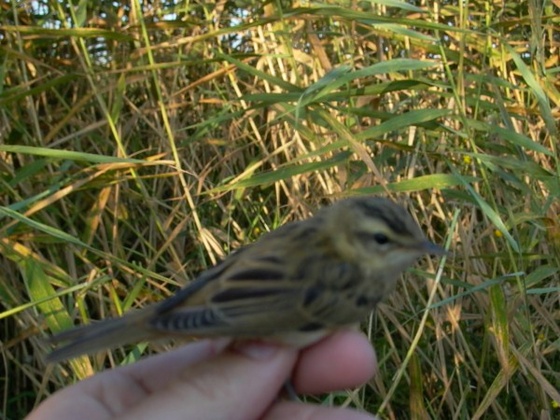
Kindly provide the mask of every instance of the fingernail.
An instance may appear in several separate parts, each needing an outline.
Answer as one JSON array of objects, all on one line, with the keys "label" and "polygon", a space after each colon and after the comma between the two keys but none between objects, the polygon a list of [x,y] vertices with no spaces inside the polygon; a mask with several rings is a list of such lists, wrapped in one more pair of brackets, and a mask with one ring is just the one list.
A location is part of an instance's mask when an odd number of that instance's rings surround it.
[{"label": "fingernail", "polygon": [[236,343],[233,347],[234,350],[252,359],[259,360],[266,360],[271,358],[278,352],[279,348],[278,346],[273,344],[264,342],[249,341],[245,341]]}]

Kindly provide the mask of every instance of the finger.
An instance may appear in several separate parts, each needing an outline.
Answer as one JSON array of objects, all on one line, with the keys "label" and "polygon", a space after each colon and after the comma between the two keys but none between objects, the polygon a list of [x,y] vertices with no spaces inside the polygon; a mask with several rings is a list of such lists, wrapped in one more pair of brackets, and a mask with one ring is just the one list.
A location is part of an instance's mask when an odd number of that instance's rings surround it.
[{"label": "finger", "polygon": [[117,369],[117,373],[129,376],[140,384],[145,389],[150,392],[160,389],[176,379],[188,366],[213,358],[223,351],[230,343],[231,339],[217,339],[215,340],[202,340],[173,350],[168,352],[149,357],[133,364]]},{"label": "finger", "polygon": [[[202,419],[227,418],[233,420],[243,420],[259,418],[276,398],[279,391],[291,372],[297,356],[297,350],[263,343],[245,343],[233,349],[228,350],[211,360],[196,364],[185,369],[166,387],[157,391],[143,401],[130,407],[130,410],[119,415],[119,419],[146,419],[163,418],[171,420],[178,419]],[[250,403],[239,403],[250,400]]]},{"label": "finger", "polygon": [[375,420],[378,418],[368,413],[361,412],[351,409],[347,409],[332,407],[328,407],[316,405],[283,401],[274,405],[264,417],[263,420],[283,420],[287,419],[324,420]]},{"label": "finger", "polygon": [[164,387],[182,373],[187,366],[215,357],[219,353],[227,346],[230,340],[203,340],[160,355],[150,357],[134,364],[108,371],[103,372],[56,393],[44,402],[29,416],[27,420],[55,418],[60,420],[80,418],[84,419],[89,418],[99,420],[112,418],[114,414],[125,410],[129,407],[142,401],[155,391]]},{"label": "finger", "polygon": [[336,390],[358,386],[366,382],[374,375],[377,364],[375,352],[365,335],[354,330],[346,330],[335,333],[316,344],[302,351],[299,361],[294,372],[292,380],[298,392],[310,394],[329,392]]}]

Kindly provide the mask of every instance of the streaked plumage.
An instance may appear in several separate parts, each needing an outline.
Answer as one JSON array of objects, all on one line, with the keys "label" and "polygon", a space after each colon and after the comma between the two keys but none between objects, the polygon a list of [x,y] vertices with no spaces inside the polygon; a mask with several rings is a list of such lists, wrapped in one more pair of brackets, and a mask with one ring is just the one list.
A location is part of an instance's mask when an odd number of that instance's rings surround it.
[{"label": "streaked plumage", "polygon": [[224,261],[206,271],[176,294],[163,301],[123,316],[63,332],[53,337],[52,342],[69,342],[48,355],[48,360],[54,362],[128,343],[171,336],[261,338],[284,342],[303,347],[319,339],[333,330],[359,322],[385,297],[393,290],[400,273],[424,254],[440,254],[443,249],[426,240],[418,226],[404,208],[386,199],[370,197],[357,197],[340,201],[319,211],[315,216],[306,220],[287,224],[229,255]]}]

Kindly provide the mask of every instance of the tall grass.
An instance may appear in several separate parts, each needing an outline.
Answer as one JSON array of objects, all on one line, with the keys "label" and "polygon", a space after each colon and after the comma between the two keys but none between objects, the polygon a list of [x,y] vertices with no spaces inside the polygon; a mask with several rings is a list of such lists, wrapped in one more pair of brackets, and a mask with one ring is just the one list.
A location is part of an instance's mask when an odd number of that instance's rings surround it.
[{"label": "tall grass", "polygon": [[365,325],[381,361],[378,375],[360,390],[321,397],[324,403],[351,404],[388,418],[551,418],[560,416],[559,194],[558,147],[559,90],[558,7],[550,2],[327,2],[321,3],[257,2],[136,2],[118,7],[109,2],[11,2],[0,8],[0,201],[0,256],[3,269],[0,273],[0,411],[6,419],[19,419],[52,392],[105,367],[130,361],[155,349],[140,345],[58,366],[45,365],[45,336],[71,326],[113,315],[163,299],[232,250],[289,220],[304,218],[321,205],[351,194],[383,194],[405,202],[434,242],[447,243],[453,252],[442,264],[429,260],[406,274],[398,290]]}]

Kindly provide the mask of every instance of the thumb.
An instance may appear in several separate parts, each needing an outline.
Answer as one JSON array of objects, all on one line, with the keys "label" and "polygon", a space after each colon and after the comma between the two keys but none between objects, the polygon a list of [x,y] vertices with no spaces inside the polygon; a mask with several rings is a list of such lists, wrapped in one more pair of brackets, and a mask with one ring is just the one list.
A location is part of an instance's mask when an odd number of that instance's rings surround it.
[{"label": "thumb", "polygon": [[268,343],[249,342],[230,349],[214,358],[186,368],[176,379],[160,390],[154,391],[146,400],[136,405],[128,412],[122,414],[121,419],[146,419],[163,418],[171,420],[178,419],[217,419],[246,420],[259,418],[276,398],[280,389],[290,375],[297,357],[297,350]]}]

